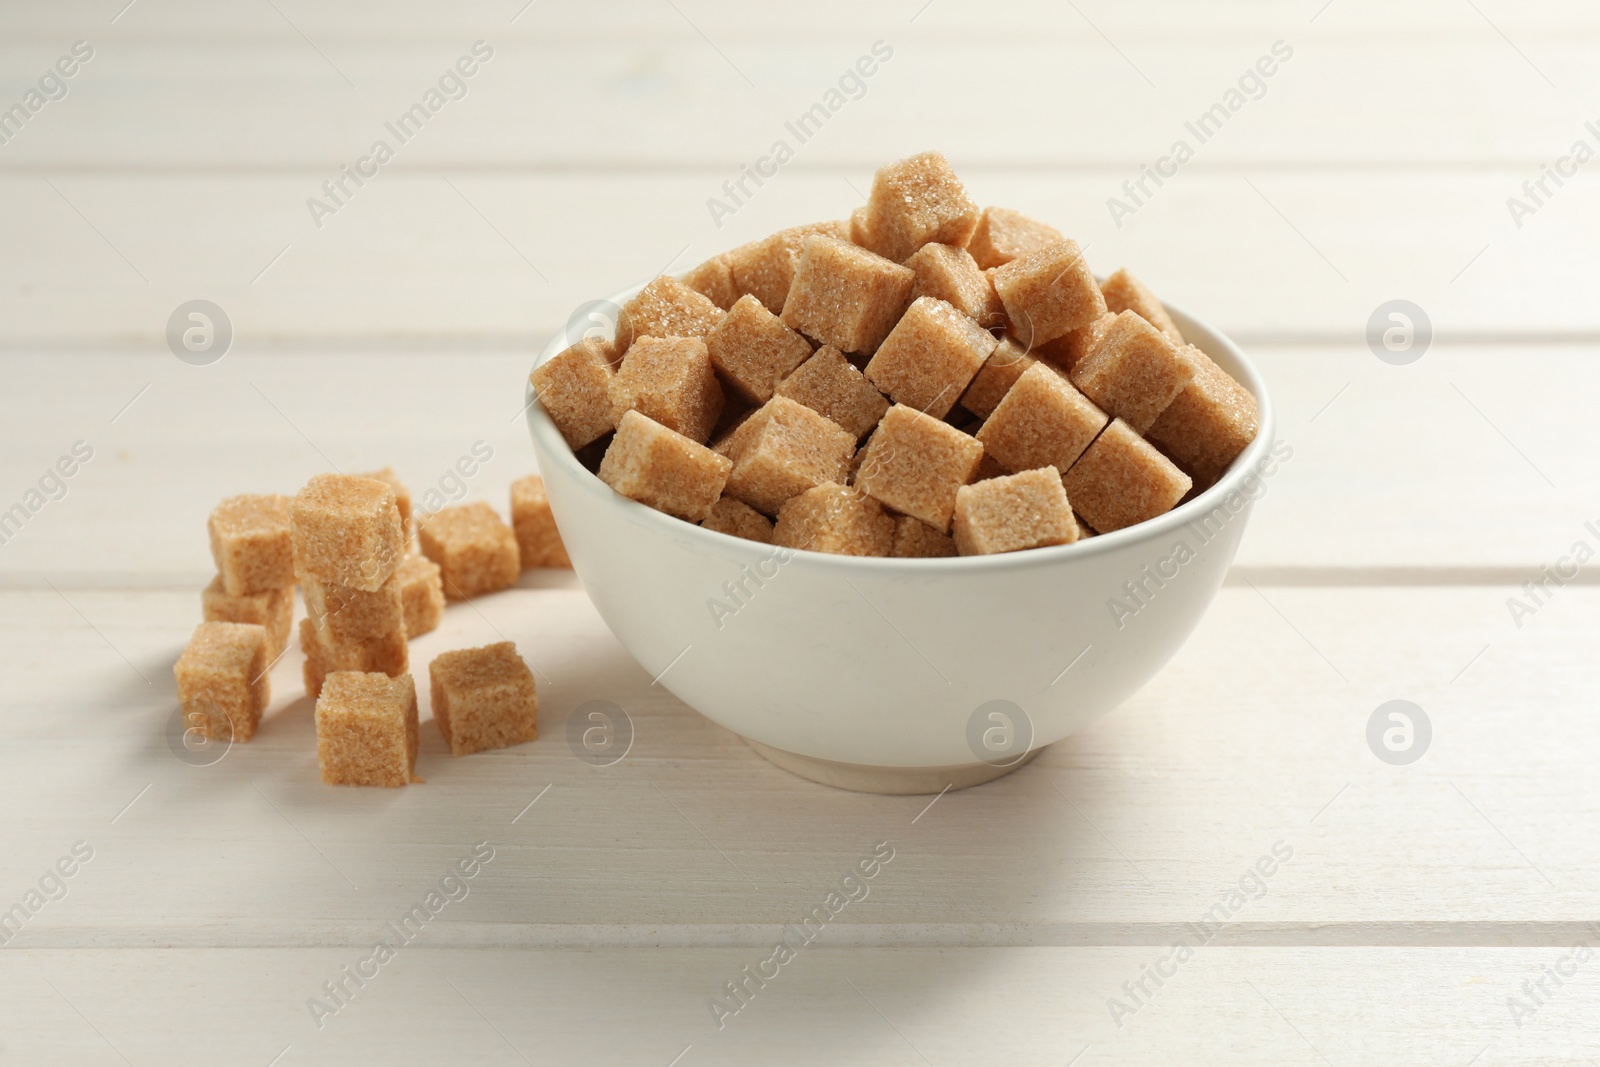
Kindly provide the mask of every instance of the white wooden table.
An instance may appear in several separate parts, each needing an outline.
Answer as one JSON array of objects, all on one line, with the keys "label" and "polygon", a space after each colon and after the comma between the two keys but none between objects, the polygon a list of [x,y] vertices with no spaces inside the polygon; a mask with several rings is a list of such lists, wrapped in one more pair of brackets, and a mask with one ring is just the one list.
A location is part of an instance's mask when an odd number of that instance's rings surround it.
[{"label": "white wooden table", "polygon": [[[94,55],[0,150],[0,511],[18,502],[79,441],[94,455],[0,547],[0,910],[53,890],[0,952],[0,1064],[540,1063],[1486,1064],[1595,1062],[1600,1044],[1600,944],[1600,737],[1595,564],[1513,617],[1507,601],[1581,542],[1600,548],[1592,421],[1600,368],[1598,163],[1579,169],[1517,225],[1507,204],[1600,115],[1600,10],[1579,0],[1297,0],[813,3],[776,10],[717,0],[316,5],[305,0],[93,0],[0,11],[0,106],[17,101],[80,39]],[[579,304],[785,225],[848,214],[882,161],[939,146],[982,200],[1037,213],[1237,337],[1268,372],[1294,458],[1271,481],[1228,583],[1191,644],[1128,706],[1004,780],[936,801],[839,793],[785,775],[664,692],[616,645],[571,577],[530,573],[517,589],[452,609],[413,655],[511,636],[540,669],[542,737],[534,744],[454,761],[426,726],[419,787],[393,793],[321,786],[296,651],[274,669],[275,700],[257,740],[204,767],[174,757],[172,663],[198,616],[208,509],[236,491],[291,491],[318,470],[392,465],[421,494],[480,439],[495,451],[468,490],[497,504],[533,462],[518,411],[532,350]],[[704,204],[880,40],[894,53],[789,164],[718,229]],[[852,904],[720,1028],[708,1006],[880,841],[895,851],[866,899]],[[1162,189],[1118,228],[1105,205],[1280,40],[1294,53]],[[494,49],[452,101],[317,227],[306,205],[480,39]],[[493,861],[320,1026],[308,1007],[481,841]],[[637,739],[620,764],[593,768],[567,748],[566,719],[591,698],[626,709]],[[236,335],[220,362],[193,367],[167,350],[167,317],[192,298],[220,304]],[[1400,298],[1426,309],[1433,343],[1408,366],[1380,362],[1363,336],[1374,308]],[[1368,716],[1394,698],[1426,710],[1432,744],[1409,766],[1381,762],[1366,742]],[[1274,847],[1293,854],[1192,957],[1174,965],[1170,948]],[[46,874],[75,848],[93,855],[58,884]]]}]

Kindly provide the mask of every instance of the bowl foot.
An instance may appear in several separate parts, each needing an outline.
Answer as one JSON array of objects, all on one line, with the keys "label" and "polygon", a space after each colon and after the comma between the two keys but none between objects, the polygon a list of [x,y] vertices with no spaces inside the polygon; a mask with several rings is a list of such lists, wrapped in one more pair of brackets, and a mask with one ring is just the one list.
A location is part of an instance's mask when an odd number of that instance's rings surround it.
[{"label": "bowl foot", "polygon": [[980,762],[942,767],[880,767],[837,762],[803,755],[771,747],[747,738],[741,738],[758,754],[777,766],[800,777],[829,786],[852,791],[890,795],[936,794],[948,789],[961,789],[985,783],[1003,777],[1031,761],[1042,749],[1034,749],[1015,762],[1002,767]]}]

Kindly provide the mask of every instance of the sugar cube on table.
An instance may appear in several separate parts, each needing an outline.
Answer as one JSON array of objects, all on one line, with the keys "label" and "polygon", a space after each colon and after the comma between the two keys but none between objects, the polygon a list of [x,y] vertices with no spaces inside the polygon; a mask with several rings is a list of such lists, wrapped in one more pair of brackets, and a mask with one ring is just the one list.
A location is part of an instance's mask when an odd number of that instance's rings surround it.
[{"label": "sugar cube on table", "polygon": [[855,437],[819,413],[787,397],[774,397],[746,423],[735,447],[738,453],[723,492],[772,517],[787,499],[825,482],[844,483],[855,448]]},{"label": "sugar cube on table", "polygon": [[248,741],[254,736],[261,717],[270,699],[268,640],[266,628],[255,624],[224,622],[204,622],[197,626],[174,668],[177,692],[186,730],[195,730],[208,739]]},{"label": "sugar cube on table", "polygon": [[705,519],[700,523],[702,527],[745,539],[770,544],[772,540],[773,524],[770,519],[741,501],[724,495],[713,507]]},{"label": "sugar cube on table", "polygon": [[812,348],[804,336],[786,326],[753,296],[747,295],[738,300],[705,338],[708,354],[717,372],[743,398],[756,404],[770,400],[777,385],[812,355]]},{"label": "sugar cube on table", "polygon": [[396,678],[409,670],[409,652],[404,629],[385,633],[371,640],[330,642],[324,637],[310,618],[302,618],[299,623],[298,632],[303,659],[302,676],[307,695],[316,698],[326,676],[335,671],[373,672]]},{"label": "sugar cube on table", "polygon": [[1254,396],[1196,347],[1187,345],[1179,352],[1195,371],[1192,379],[1150,426],[1145,437],[1194,479],[1195,484],[1207,487],[1217,481],[1259,431],[1259,408]]},{"label": "sugar cube on table", "polygon": [[337,671],[327,674],[316,702],[314,716],[321,778],[325,784],[397,787],[412,783],[418,748],[418,709],[414,683],[409,673],[392,678],[380,673]]},{"label": "sugar cube on table", "polygon": [[440,654],[429,663],[431,702],[434,718],[454,757],[535,740],[537,733],[537,696],[534,676],[509,640],[479,648],[454,650]]},{"label": "sugar cube on table", "polygon": [[234,595],[226,593],[219,575],[202,591],[202,612],[204,620],[210,622],[230,622],[260,625],[266,630],[268,659],[275,659],[286,647],[291,627],[293,611],[293,586],[286,586],[252,594]]},{"label": "sugar cube on table", "polygon": [[894,519],[885,513],[881,504],[856,488],[830,483],[817,486],[787,501],[780,510],[771,541],[776,545],[825,553],[860,556],[888,556],[893,546],[895,529]]},{"label": "sugar cube on table", "polygon": [[846,241],[849,236],[849,226],[847,222],[828,221],[789,228],[743,246],[728,253],[734,282],[741,295],[753,295],[770,311],[777,315],[783,309],[808,239],[818,235]]},{"label": "sugar cube on table", "polygon": [[983,210],[966,248],[982,270],[997,267],[1049,245],[1065,241],[1064,236],[1055,228],[1013,210],[991,206]]},{"label": "sugar cube on table", "polygon": [[322,474],[313,477],[295,496],[290,506],[294,567],[299,575],[360,590],[375,591],[390,577],[404,555],[401,520],[394,492],[387,483],[374,479],[340,474]]},{"label": "sugar cube on table", "polygon": [[980,213],[943,155],[930,150],[882,167],[876,172],[867,203],[866,230],[882,255],[900,263],[931,241],[965,248],[976,227]]},{"label": "sugar cube on table", "polygon": [[693,523],[703,520],[720,497],[733,465],[732,460],[632,410],[624,414],[599,469],[599,477],[623,496]]},{"label": "sugar cube on table", "polygon": [[993,279],[1011,325],[1011,330],[1025,349],[1030,350],[1089,324],[1106,312],[1105,299],[1076,241],[1068,240],[1045,246],[996,268]]},{"label": "sugar cube on table", "polygon": [[895,531],[890,556],[905,558],[937,558],[955,556],[958,550],[951,537],[908,515],[900,515],[895,520]]},{"label": "sugar cube on table", "polygon": [[874,352],[906,310],[916,275],[913,270],[848,242],[822,235],[808,238],[780,316],[784,324],[825,345],[831,345],[846,353]]},{"label": "sugar cube on table", "polygon": [[1191,381],[1195,368],[1168,337],[1135,312],[1123,310],[1105,330],[1091,349],[1068,373],[1072,383],[1100,408],[1128,424],[1142,434]]},{"label": "sugar cube on table", "polygon": [[932,297],[922,297],[913,302],[876,351],[864,371],[865,376],[895,403],[905,405],[940,419],[953,408],[998,343],[994,336],[949,304]]},{"label": "sugar cube on table", "polygon": [[1123,267],[1108,277],[1101,287],[1109,311],[1115,313],[1132,310],[1158,329],[1176,344],[1181,346],[1185,343],[1181,332],[1166,310],[1163,304],[1147,286]]},{"label": "sugar cube on table", "polygon": [[434,630],[441,621],[445,604],[440,567],[425,556],[409,555],[397,570],[393,579],[399,586],[403,611],[405,637],[410,639]]},{"label": "sugar cube on table", "polygon": [[539,475],[530,475],[512,482],[510,490],[512,524],[518,543],[521,569],[544,568],[571,568],[571,563],[554,520],[544,482]]},{"label": "sugar cube on table", "polygon": [[838,348],[830,345],[820,349],[776,386],[775,394],[795,400],[828,418],[859,439],[873,429],[888,409],[889,402],[859,369],[846,360]]},{"label": "sugar cube on table", "polygon": [[521,571],[518,541],[513,531],[487,503],[479,501],[445,508],[426,517],[419,523],[420,543],[423,554],[439,565],[445,594],[449,599],[466,599],[507,588],[515,584]]},{"label": "sugar cube on table", "polygon": [[964,486],[958,491],[953,520],[953,538],[962,556],[1002,553],[1075,542],[1080,534],[1058,470],[1053,465]]},{"label": "sugar cube on table", "polygon": [[664,337],[646,336],[634,343],[609,384],[612,421],[619,426],[624,411],[635,410],[655,421],[698,442],[706,442],[723,409],[724,399],[705,340],[699,337]]},{"label": "sugar cube on table", "polygon": [[1005,312],[993,285],[992,279],[982,271],[967,250],[934,242],[923,246],[903,262],[917,274],[912,291],[913,299],[928,296],[943,300],[985,328],[1005,325]]},{"label": "sugar cube on table", "polygon": [[855,478],[855,486],[893,510],[915,517],[942,533],[948,531],[957,490],[969,480],[984,453],[984,446],[974,438],[930,416],[899,403],[890,409],[864,448],[866,452]]},{"label": "sugar cube on table", "polygon": [[535,395],[572,449],[576,451],[609,433],[614,427],[609,389],[614,373],[602,340],[590,338],[568,348],[536,367],[529,376]]},{"label": "sugar cube on table", "polygon": [[1172,509],[1192,487],[1191,479],[1121,419],[1114,419],[1063,477],[1064,487],[1073,509],[1095,532],[1109,533],[1155,517]]},{"label": "sugar cube on table", "polygon": [[292,586],[295,582],[289,497],[273,494],[247,494],[229,498],[219,503],[209,516],[208,529],[211,551],[225,592],[236,597]]},{"label": "sugar cube on table", "polygon": [[722,317],[724,311],[708,298],[671,276],[663,275],[644,286],[639,293],[624,303],[618,312],[613,344],[617,356],[625,360],[635,342],[641,337],[703,337]]}]

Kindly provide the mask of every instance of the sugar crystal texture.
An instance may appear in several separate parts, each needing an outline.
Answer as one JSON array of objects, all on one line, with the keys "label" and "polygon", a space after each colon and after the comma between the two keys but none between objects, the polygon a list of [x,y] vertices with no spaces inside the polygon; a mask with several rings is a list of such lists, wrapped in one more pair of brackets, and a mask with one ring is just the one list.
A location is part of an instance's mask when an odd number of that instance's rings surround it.
[{"label": "sugar crystal texture", "polygon": [[707,260],[684,275],[682,281],[689,288],[708,298],[714,304],[726,312],[742,295],[734,280],[731,267],[731,253],[722,253]]},{"label": "sugar crystal texture", "polygon": [[908,515],[900,515],[895,520],[895,532],[890,556],[905,558],[937,558],[955,556],[957,552],[955,543],[951,537]]},{"label": "sugar crystal texture", "polygon": [[611,414],[619,426],[624,411],[635,410],[659,423],[698,442],[706,442],[722,411],[724,400],[704,338],[652,337],[643,337],[632,346],[610,384]]},{"label": "sugar crystal texture", "polygon": [[541,568],[571,568],[571,563],[557,528],[544,482],[539,475],[528,475],[511,483],[510,496],[512,523],[519,549],[519,561],[522,569]]},{"label": "sugar crystal texture", "polygon": [[1180,351],[1195,371],[1192,380],[1151,425],[1145,436],[1202,486],[1212,485],[1255,437],[1259,429],[1259,410],[1255,397],[1199,349],[1188,345]]},{"label": "sugar crystal texture", "polygon": [[967,248],[979,267],[985,270],[1002,265],[1046,246],[1064,241],[1063,235],[1053,227],[1012,210],[996,207],[987,207],[982,213]]},{"label": "sugar crystal texture", "polygon": [[1022,374],[1040,361],[1029,355],[1010,338],[1002,338],[962,395],[961,406],[980,418],[987,418]]},{"label": "sugar crystal texture", "polygon": [[404,634],[410,639],[434,630],[441,621],[445,604],[440,567],[425,556],[411,555],[399,566],[393,580],[399,583],[404,617]]},{"label": "sugar crystal texture", "polygon": [[202,612],[204,620],[210,622],[228,622],[260,625],[266,630],[268,659],[275,659],[285,648],[290,634],[293,611],[293,586],[287,586],[252,594],[234,595],[226,593],[219,575],[202,591]]},{"label": "sugar crystal texture", "polygon": [[1122,420],[1114,419],[1064,477],[1064,487],[1074,510],[1094,530],[1105,534],[1145,521],[1171,510],[1191,488],[1192,480]]},{"label": "sugar crystal texture", "polygon": [[1142,434],[1191,381],[1195,369],[1168,337],[1133,311],[1123,311],[1103,333],[1091,351],[1070,370],[1071,382],[1098,406]]},{"label": "sugar crystal texture", "polygon": [[392,679],[384,674],[336,670],[325,677],[314,713],[321,778],[325,784],[398,787],[412,783],[418,747],[418,712],[414,681],[408,673]]},{"label": "sugar crystal texture", "polygon": [[773,531],[773,521],[743,502],[728,496],[723,496],[713,507],[710,513],[700,524],[703,528],[762,543],[771,543]]},{"label": "sugar crystal texture", "polygon": [[830,221],[784,229],[766,238],[740,247],[729,254],[733,278],[741,295],[754,295],[767,309],[777,315],[784,307],[806,245],[810,238],[819,235],[847,241],[850,234],[848,222]]},{"label": "sugar crystal texture", "polygon": [[294,585],[295,577],[288,497],[274,494],[248,494],[225,499],[211,513],[207,522],[212,555],[225,591],[236,596],[259,593]]},{"label": "sugar crystal texture", "polygon": [[703,337],[721,318],[723,311],[708,298],[671,276],[662,275],[646,285],[619,309],[614,343],[617,353],[625,359],[634,343],[641,337]]},{"label": "sugar crystal texture", "polygon": [[330,644],[320,633],[310,617],[300,620],[298,633],[304,660],[302,673],[307,695],[316,698],[326,674],[336,671],[374,672],[397,678],[409,670],[409,652],[405,630],[389,632],[369,641],[352,641]]},{"label": "sugar crystal texture", "polygon": [[969,480],[984,452],[983,445],[970,436],[912,408],[898,404],[891,408],[867,443],[865,456],[855,478],[855,485],[885,505],[901,513],[916,517],[939,532],[948,531],[957,490]]},{"label": "sugar crystal texture", "polygon": [[830,345],[820,349],[796,369],[777,386],[774,394],[795,400],[828,418],[859,439],[873,429],[888,409],[889,403],[863,373],[848,361],[838,349]]},{"label": "sugar crystal texture", "polygon": [[745,399],[759,404],[771,399],[775,386],[813,355],[810,344],[802,335],[786,326],[753,296],[747,295],[738,300],[705,339],[708,353],[717,373]]},{"label": "sugar crystal texture", "polygon": [[953,525],[955,542],[962,556],[992,554],[1070,543],[1078,539],[1078,525],[1071,510],[1059,471],[1051,466],[993,479],[962,487],[957,494]]},{"label": "sugar crystal texture", "polygon": [[434,718],[454,757],[529,742],[537,737],[537,696],[534,676],[511,642],[506,641],[479,648],[454,650],[440,654],[429,665],[431,704]]},{"label": "sugar crystal texture", "polygon": [[909,302],[916,276],[913,270],[842,240],[816,235],[807,241],[781,314],[782,322],[822,344],[833,346],[848,354],[873,352],[897,323]]},{"label": "sugar crystal texture", "polygon": [[302,579],[301,590],[307,614],[324,645],[335,647],[381,641],[397,631],[404,633],[404,613],[402,591],[398,571],[376,591],[366,591],[327,583],[308,577]]},{"label": "sugar crystal texture", "polygon": [[882,167],[876,172],[867,205],[866,229],[875,246],[885,257],[901,263],[929,241],[965,247],[979,222],[979,208],[969,197],[944,156],[937,152],[925,152]]},{"label": "sugar crystal texture", "polygon": [[995,269],[994,282],[1011,324],[1012,331],[1025,348],[1030,350],[1090,323],[1106,312],[1104,297],[1077,243],[1070,239],[1035,250]]},{"label": "sugar crystal texture", "polygon": [[439,565],[445,594],[449,599],[465,599],[507,588],[514,585],[521,571],[518,543],[513,531],[487,503],[479,501],[445,508],[424,518],[419,527],[422,553]]},{"label": "sugar crystal texture", "polygon": [[1108,312],[1087,325],[1071,331],[1059,338],[1041,345],[1034,349],[1034,354],[1051,361],[1069,372],[1097,345],[1111,325],[1116,321],[1117,314]]},{"label": "sugar crystal texture", "polygon": [[1069,469],[1107,423],[1107,415],[1081,394],[1060,372],[1040,361],[1026,370],[997,405],[976,435],[986,451],[1009,471],[1018,472],[1051,465],[1061,470]]},{"label": "sugar crystal texture", "polygon": [[939,243],[928,243],[906,259],[904,264],[917,274],[912,293],[913,299],[927,296],[939,299],[951,305],[986,328],[1005,325],[1005,313],[990,276],[980,269],[967,250]]},{"label": "sugar crystal texture", "polygon": [[601,340],[590,338],[562,351],[534,369],[530,376],[535,395],[572,449],[578,450],[603,436],[614,428],[609,388],[614,374]]},{"label": "sugar crystal texture", "polygon": [[864,371],[867,378],[895,402],[940,418],[949,413],[997,345],[996,337],[947,303],[929,296],[914,301],[871,359]]},{"label": "sugar crystal texture", "polygon": [[195,731],[204,738],[222,741],[249,741],[255,733],[262,714],[270,700],[268,640],[264,626],[229,622],[202,622],[196,629],[173,669],[185,732]]},{"label": "sugar crystal texture", "polygon": [[825,482],[844,483],[855,448],[855,437],[819,413],[787,397],[775,397],[751,417],[738,444],[738,455],[725,485],[725,493],[772,517],[786,500]]},{"label": "sugar crystal texture", "polygon": [[393,490],[387,483],[374,479],[338,474],[314,475],[293,499],[290,510],[295,572],[301,576],[365,591],[376,591],[388,580],[404,555],[401,519]]},{"label": "sugar crystal texture", "polygon": [[1181,332],[1161,302],[1147,286],[1123,267],[1107,278],[1101,287],[1109,312],[1133,311],[1158,329],[1178,346],[1185,343]]},{"label": "sugar crystal texture", "polygon": [[779,513],[772,544],[832,554],[860,556],[887,556],[893,547],[895,527],[893,518],[886,514],[878,502],[855,488],[830,483],[817,486],[787,501]]},{"label": "sugar crystal texture", "polygon": [[599,477],[623,496],[690,522],[699,522],[707,516],[721,494],[733,465],[730,459],[655,422],[634,410],[623,415],[616,434],[599,468]]},{"label": "sugar crystal texture", "polygon": [[409,490],[398,478],[392,468],[386,467],[376,471],[360,473],[358,476],[385,482],[394,492],[402,526],[402,541],[408,547],[411,543],[414,532],[412,501]]}]

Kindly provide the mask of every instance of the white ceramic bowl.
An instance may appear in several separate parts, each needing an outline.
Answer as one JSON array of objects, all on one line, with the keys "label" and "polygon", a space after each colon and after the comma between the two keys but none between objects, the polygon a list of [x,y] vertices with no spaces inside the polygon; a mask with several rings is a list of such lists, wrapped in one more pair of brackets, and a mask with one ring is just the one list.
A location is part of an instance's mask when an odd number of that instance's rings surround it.
[{"label": "white ceramic bowl", "polygon": [[[830,784],[881,792],[927,792],[994,778],[1116,708],[1163,667],[1196,626],[1228,570],[1252,507],[1273,467],[1274,413],[1262,377],[1236,345],[1208,326],[1169,307],[1183,334],[1247,387],[1260,402],[1260,428],[1256,438],[1217,484],[1172,512],[1130,528],[1067,545],[994,556],[933,559],[861,558],[779,549],[700,528],[620,496],[579,463],[529,389],[528,422],[557,525],[587,593],[618,640],[659,683],[708,718],[738,733],[779,766]],[[547,360],[569,342],[558,334],[538,357]]]}]

